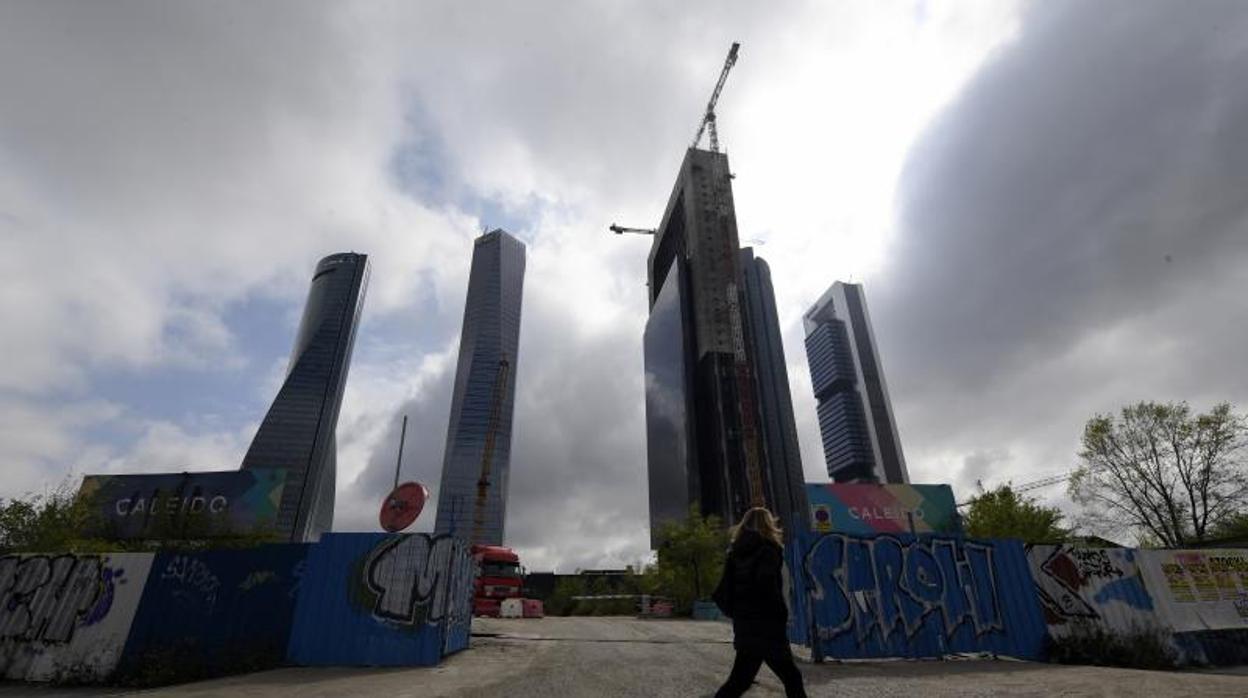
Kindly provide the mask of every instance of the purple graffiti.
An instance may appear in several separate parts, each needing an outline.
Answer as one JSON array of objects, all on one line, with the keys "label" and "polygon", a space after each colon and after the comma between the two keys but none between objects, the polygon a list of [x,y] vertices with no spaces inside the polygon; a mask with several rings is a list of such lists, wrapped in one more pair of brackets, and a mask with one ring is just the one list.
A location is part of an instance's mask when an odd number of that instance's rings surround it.
[{"label": "purple graffiti", "polygon": [[82,625],[89,626],[102,621],[110,611],[116,595],[116,586],[126,584],[125,569],[119,568],[104,567],[101,574],[101,582],[102,592],[94,605],[83,618]]}]

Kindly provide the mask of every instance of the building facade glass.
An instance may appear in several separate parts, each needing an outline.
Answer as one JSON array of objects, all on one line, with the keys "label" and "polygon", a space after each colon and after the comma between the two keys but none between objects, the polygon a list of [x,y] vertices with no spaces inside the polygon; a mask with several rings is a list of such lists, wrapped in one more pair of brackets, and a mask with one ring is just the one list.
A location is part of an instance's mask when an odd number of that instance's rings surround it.
[{"label": "building facade glass", "polygon": [[896,484],[908,483],[909,479],[878,355],[861,285],[836,282],[805,315],[806,347],[828,473],[835,481],[844,482],[865,480]]},{"label": "building facade glass", "polygon": [[313,541],[332,527],[336,484],[336,425],[347,378],[351,354],[365,296],[369,271],[366,254],[344,253],[325,257],[317,265],[283,384],[244,457],[242,468],[281,468],[286,474],[276,522],[277,532],[293,541]]},{"label": "building facade glass", "polygon": [[475,544],[502,545],[504,540],[515,382],[526,253],[524,244],[503,230],[494,230],[475,239],[438,501],[435,532],[469,540]]},{"label": "building facade glass", "polygon": [[674,261],[668,279],[651,310],[643,335],[647,436],[647,455],[651,546],[656,549],[660,544],[658,532],[662,522],[684,520],[692,504],[698,501],[698,477],[691,407],[691,372],[686,300],[683,288],[684,278],[679,261]]},{"label": "building facade glass", "polygon": [[752,248],[741,250],[749,349],[752,355],[758,387],[757,391],[769,489],[768,502],[785,527],[786,534],[809,528],[809,509],[779,320],[769,266],[763,258],[754,256]]}]

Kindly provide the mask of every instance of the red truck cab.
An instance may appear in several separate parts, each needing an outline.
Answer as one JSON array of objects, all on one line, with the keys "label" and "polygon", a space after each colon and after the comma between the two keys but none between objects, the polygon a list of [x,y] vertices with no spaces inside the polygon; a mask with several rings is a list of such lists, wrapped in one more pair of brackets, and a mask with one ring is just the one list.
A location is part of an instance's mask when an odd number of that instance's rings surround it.
[{"label": "red truck cab", "polygon": [[496,617],[500,616],[500,605],[504,599],[522,597],[523,570],[520,566],[518,555],[510,549],[502,546],[476,545],[471,550],[480,567],[474,590],[474,615]]}]

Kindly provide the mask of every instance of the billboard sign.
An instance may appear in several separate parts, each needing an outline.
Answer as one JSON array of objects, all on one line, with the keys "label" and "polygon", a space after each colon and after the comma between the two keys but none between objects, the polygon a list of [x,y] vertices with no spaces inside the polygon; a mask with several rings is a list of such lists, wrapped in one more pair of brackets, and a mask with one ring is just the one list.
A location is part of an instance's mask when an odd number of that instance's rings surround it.
[{"label": "billboard sign", "polygon": [[88,502],[92,514],[89,525],[92,534],[107,539],[187,539],[259,534],[273,531],[285,481],[285,470],[259,468],[231,471],[120,475],[87,475],[78,495]]},{"label": "billboard sign", "polygon": [[865,535],[880,533],[927,533],[960,534],[961,530],[951,487],[947,485],[807,483],[807,492],[810,505],[813,530],[818,533],[838,532]]},{"label": "billboard sign", "polygon": [[1248,549],[1205,549],[1201,550],[1140,550],[1141,566],[1145,581],[1160,612],[1169,622],[1170,627],[1178,632],[1248,628]]}]

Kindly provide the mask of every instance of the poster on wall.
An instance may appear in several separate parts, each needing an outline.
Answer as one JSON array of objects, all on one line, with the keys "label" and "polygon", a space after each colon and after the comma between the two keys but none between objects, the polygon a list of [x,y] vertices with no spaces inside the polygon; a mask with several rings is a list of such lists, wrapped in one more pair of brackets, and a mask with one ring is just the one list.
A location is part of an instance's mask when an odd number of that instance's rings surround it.
[{"label": "poster on wall", "polygon": [[285,480],[285,471],[280,469],[248,469],[233,471],[122,475],[87,475],[78,494],[87,502],[91,512],[88,528],[93,536],[108,539],[212,538],[225,536],[262,535],[273,530]]},{"label": "poster on wall", "polygon": [[1174,630],[1180,632],[1240,628],[1248,628],[1248,549],[1207,549],[1203,550],[1140,550],[1141,565],[1146,581],[1159,610]]},{"label": "poster on wall", "polygon": [[837,532],[864,535],[880,533],[927,533],[960,534],[961,530],[951,486],[945,485],[807,483],[807,492],[811,510],[812,530],[817,533]]}]

